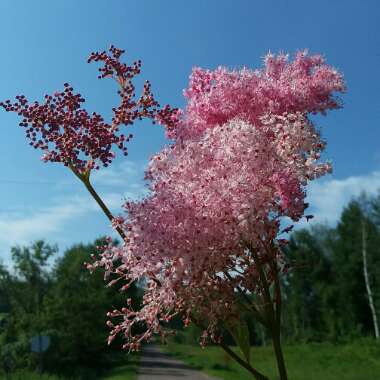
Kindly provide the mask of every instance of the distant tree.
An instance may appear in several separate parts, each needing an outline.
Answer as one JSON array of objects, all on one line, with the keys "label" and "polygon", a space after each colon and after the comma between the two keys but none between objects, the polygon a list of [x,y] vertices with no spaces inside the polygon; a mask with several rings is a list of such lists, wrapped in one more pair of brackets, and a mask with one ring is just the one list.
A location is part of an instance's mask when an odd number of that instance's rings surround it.
[{"label": "distant tree", "polygon": [[49,362],[52,370],[56,371],[77,373],[79,367],[91,369],[95,372],[105,366],[110,349],[106,344],[109,330],[106,325],[107,313],[111,304],[113,308],[118,308],[130,298],[137,302],[137,287],[131,287],[126,294],[115,292],[114,288],[106,287],[103,281],[103,272],[97,271],[91,274],[83,264],[92,260],[91,255],[97,252],[96,246],[103,241],[99,240],[92,244],[85,245],[81,244],[75,245],[66,251],[62,257],[58,260],[52,274],[54,284],[44,305],[45,315],[45,322],[53,338],[52,347],[48,355]]},{"label": "distant tree", "polygon": [[338,335],[343,336],[349,334],[364,334],[372,333],[373,329],[373,324],[364,275],[363,268],[363,220],[365,220],[366,247],[366,251],[372,278],[372,272],[380,241],[379,231],[372,219],[366,217],[361,204],[358,199],[353,199],[344,210],[336,229],[336,239],[333,246],[333,264],[334,278],[336,282],[335,292],[337,310],[337,314],[335,319]]},{"label": "distant tree", "polygon": [[[368,259],[369,263],[371,282],[374,292],[373,296],[376,310],[379,319],[380,313],[380,243],[373,253]],[[372,197],[371,202],[371,211],[370,218],[376,226],[379,234],[380,234],[380,192],[379,190],[376,196]]]},{"label": "distant tree", "polygon": [[[379,325],[379,315],[380,293],[380,251],[374,248],[373,252],[368,252],[368,245],[375,239],[378,243],[380,232],[380,190],[376,196],[369,196],[365,193],[361,194],[358,200],[363,213],[362,224],[361,222],[362,232],[362,250],[363,272],[366,287],[368,303],[370,307],[373,324],[373,329],[376,339],[380,340]],[[368,236],[368,228],[372,228],[372,236]],[[374,230],[373,226],[374,224],[376,228]]]},{"label": "distant tree", "polygon": [[51,281],[49,270],[49,262],[52,257],[57,251],[57,247],[48,244],[42,240],[38,240],[28,247],[23,247],[17,246],[11,248],[12,258],[17,279],[14,283],[13,289],[14,293],[12,299],[12,308],[17,315],[18,323],[20,326],[20,330],[25,331],[32,335],[39,333],[44,329],[41,318],[41,309],[44,298],[48,291]]},{"label": "distant tree", "polygon": [[0,371],[9,371],[11,363],[10,362],[11,358],[10,357],[9,348],[7,344],[7,332],[8,318],[10,310],[10,287],[11,277],[8,271],[4,265],[0,262]]},{"label": "distant tree", "polygon": [[10,303],[9,288],[10,276],[9,272],[4,265],[0,262],[0,316],[5,313],[9,313]]},{"label": "distant tree", "polygon": [[321,340],[326,338],[329,334],[330,327],[329,322],[331,317],[328,303],[332,303],[330,286],[332,277],[330,260],[326,253],[326,241],[331,233],[331,229],[320,225],[317,229],[307,230],[300,230],[293,233],[286,251],[289,264],[292,269],[283,281],[285,302],[284,303],[284,322],[285,327],[284,332],[288,339],[299,341],[316,340]]},{"label": "distant tree", "polygon": [[2,345],[1,349],[2,361],[6,361],[11,364],[12,368],[25,367],[35,367],[36,363],[36,356],[31,354],[30,349],[30,341],[31,337],[43,331],[44,327],[42,315],[42,304],[51,284],[49,273],[49,260],[56,253],[57,248],[39,240],[27,247],[16,246],[11,248],[14,271],[15,272],[11,275],[3,268],[0,274],[0,293],[3,294],[3,302],[5,299],[6,314],[3,322],[4,328],[2,336]]},{"label": "distant tree", "polygon": [[368,258],[367,249],[367,226],[368,222],[365,216],[363,216],[361,226],[362,224],[362,251],[363,267],[363,271],[368,301],[371,310],[372,320],[373,318],[374,331],[376,339],[379,339],[379,326],[378,322],[377,313],[374,301],[373,288],[371,284],[371,278],[369,272]]}]

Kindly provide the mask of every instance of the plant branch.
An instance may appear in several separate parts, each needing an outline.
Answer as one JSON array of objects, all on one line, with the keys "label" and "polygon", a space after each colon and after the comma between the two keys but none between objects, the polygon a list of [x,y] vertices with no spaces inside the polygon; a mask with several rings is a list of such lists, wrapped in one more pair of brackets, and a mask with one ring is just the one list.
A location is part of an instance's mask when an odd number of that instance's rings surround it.
[{"label": "plant branch", "polygon": [[278,328],[280,329],[281,323],[282,304],[281,287],[278,274],[278,269],[277,265],[273,260],[270,264],[273,273],[274,279],[276,296],[275,297],[276,306],[275,311],[275,320]]},{"label": "plant branch", "polygon": [[274,310],[272,300],[270,293],[270,289],[264,270],[263,266],[261,265],[261,261],[258,255],[252,247],[251,245],[248,245],[248,248],[254,258],[256,265],[260,278],[262,286],[264,299],[266,307],[265,307],[268,311],[268,316],[270,319],[270,323],[273,322],[274,318]]},{"label": "plant branch", "polygon": [[[222,349],[226,352],[239,364],[247,370],[254,375],[257,380],[269,380],[266,376],[262,374],[257,370],[249,363],[245,361],[241,358],[226,345],[222,342],[218,343]],[[196,318],[195,318],[193,314],[190,315],[191,319],[196,326],[204,330],[206,329],[204,325]]]},{"label": "plant branch", "polygon": [[[81,181],[97,203],[111,223],[113,222],[114,217],[106,205],[95,190],[91,184],[89,178],[89,172],[82,174],[75,169],[71,164],[70,168],[72,171],[80,180]],[[124,232],[121,228],[117,226],[115,229],[119,234],[123,241],[127,240],[126,239],[126,236]]]},{"label": "plant branch", "polygon": [[[273,347],[275,352],[278,370],[280,376],[280,380],[287,380],[288,378],[283,354],[281,344],[281,336],[280,332],[281,326],[281,291],[278,276],[278,271],[276,263],[271,260],[269,264],[274,276],[276,299],[276,308],[274,308],[273,301],[271,297],[269,285],[265,272],[258,254],[254,250],[250,245],[249,248],[255,260],[263,288],[263,295],[268,307],[270,321],[269,322],[269,327],[272,337]],[[270,259],[271,258],[271,252],[260,239]]]},{"label": "plant branch", "polygon": [[225,344],[221,342],[220,344],[221,348],[233,358],[236,362],[242,366],[251,373],[252,373],[257,380],[269,380],[268,378],[253,367],[242,359],[232,350],[226,345]]},{"label": "plant branch", "polygon": [[[247,307],[244,303],[243,305],[246,309],[248,312],[252,312],[256,319],[266,327],[268,327],[268,325],[264,318],[254,304],[248,297],[241,287],[240,286],[236,286],[236,288],[250,307]],[[226,272],[223,272],[228,279],[229,279],[232,283],[233,279],[229,273],[225,271]]]}]

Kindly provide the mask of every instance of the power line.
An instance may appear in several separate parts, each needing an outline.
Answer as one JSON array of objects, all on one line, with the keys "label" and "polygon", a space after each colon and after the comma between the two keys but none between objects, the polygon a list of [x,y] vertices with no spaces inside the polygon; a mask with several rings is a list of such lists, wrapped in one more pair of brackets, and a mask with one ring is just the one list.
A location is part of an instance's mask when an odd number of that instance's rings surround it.
[{"label": "power line", "polygon": [[63,185],[76,186],[76,184],[74,183],[69,183],[50,181],[44,181],[26,180],[28,181],[22,180],[2,179],[0,179],[0,183],[12,184],[29,185]]},{"label": "power line", "polygon": [[[0,179],[0,184],[26,185],[38,185],[36,186],[51,185],[69,187],[75,187],[80,186],[80,183],[68,182],[43,181],[43,180],[39,181],[31,180],[18,180],[4,179]],[[95,180],[96,187],[119,187],[123,185],[121,184],[105,184],[107,183],[98,184]]]}]

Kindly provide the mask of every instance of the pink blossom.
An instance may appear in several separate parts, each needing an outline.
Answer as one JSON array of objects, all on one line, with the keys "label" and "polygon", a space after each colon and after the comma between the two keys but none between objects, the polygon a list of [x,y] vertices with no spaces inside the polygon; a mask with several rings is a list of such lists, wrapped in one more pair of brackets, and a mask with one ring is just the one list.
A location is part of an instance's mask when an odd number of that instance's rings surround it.
[{"label": "pink blossom", "polygon": [[[175,141],[152,158],[146,173],[152,193],[141,202],[126,202],[125,207],[128,217],[124,225],[126,237],[125,246],[117,248],[110,246],[95,266],[108,266],[113,257],[119,258],[113,269],[127,284],[144,279],[146,286],[142,309],[133,311],[130,306],[110,314],[119,323],[112,323],[111,337],[122,332],[126,339],[126,347],[133,349],[144,339],[149,339],[153,333],[164,333],[163,324],[177,314],[183,315],[185,325],[199,316],[206,329],[201,339],[219,341],[218,322],[236,318],[240,311],[236,290],[241,289],[248,294],[261,294],[256,254],[264,268],[270,282],[273,277],[271,262],[284,269],[281,247],[287,242],[283,239],[277,239],[282,218],[287,217],[297,222],[304,214],[307,183],[331,170],[330,163],[319,163],[320,154],[325,145],[307,114],[336,108],[340,105],[332,92],[345,90],[341,75],[325,64],[320,56],[309,56],[300,52],[290,64],[285,55],[265,57],[265,68],[258,71],[247,70],[231,71],[221,67],[214,71],[194,69],[190,79],[190,87],[185,92],[188,102],[186,109],[180,113],[180,120],[167,128],[168,134]],[[145,324],[146,331],[139,335],[132,335],[132,326]]]},{"label": "pink blossom", "polygon": [[341,74],[331,67],[325,64],[323,58],[319,55],[308,56],[306,51],[296,53],[295,60],[289,63],[287,54],[275,56],[269,53],[265,58],[264,67],[258,70],[243,69],[231,71],[224,67],[220,67],[213,71],[195,67],[190,77],[190,86],[183,93],[188,101],[182,120],[174,126],[171,124],[166,127],[169,138],[180,138],[184,139],[197,136],[203,133],[205,129],[217,125],[221,125],[234,118],[245,120],[253,124],[257,124],[260,117],[267,113],[281,115],[285,112],[323,113],[328,109],[334,109],[340,107],[340,101],[334,96],[334,92],[342,92],[345,88]]}]

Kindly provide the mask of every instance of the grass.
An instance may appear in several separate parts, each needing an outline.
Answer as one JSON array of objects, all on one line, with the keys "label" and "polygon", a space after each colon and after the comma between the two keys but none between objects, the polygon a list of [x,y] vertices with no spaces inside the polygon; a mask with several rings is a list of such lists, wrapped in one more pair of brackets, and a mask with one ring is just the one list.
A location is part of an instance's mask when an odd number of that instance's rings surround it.
[{"label": "grass", "polygon": [[100,379],[103,380],[136,380],[137,378],[139,363],[140,358],[138,353],[134,354],[130,354],[128,357],[128,362],[117,366],[111,369],[105,376]]},{"label": "grass", "polygon": [[[335,345],[327,343],[315,344],[302,344],[284,347],[285,359],[287,364],[289,379],[294,380],[334,380],[338,379],[353,380],[373,380],[380,379],[380,344],[374,341],[365,339],[348,344],[342,345]],[[204,348],[170,342],[164,349],[172,355],[183,361],[192,367],[199,369],[212,376],[227,380],[235,379],[244,380],[252,380],[252,376],[232,360],[218,347],[213,346]],[[276,365],[274,360],[272,348],[268,347],[252,347],[251,360],[253,365],[272,380],[278,380]]]}]

